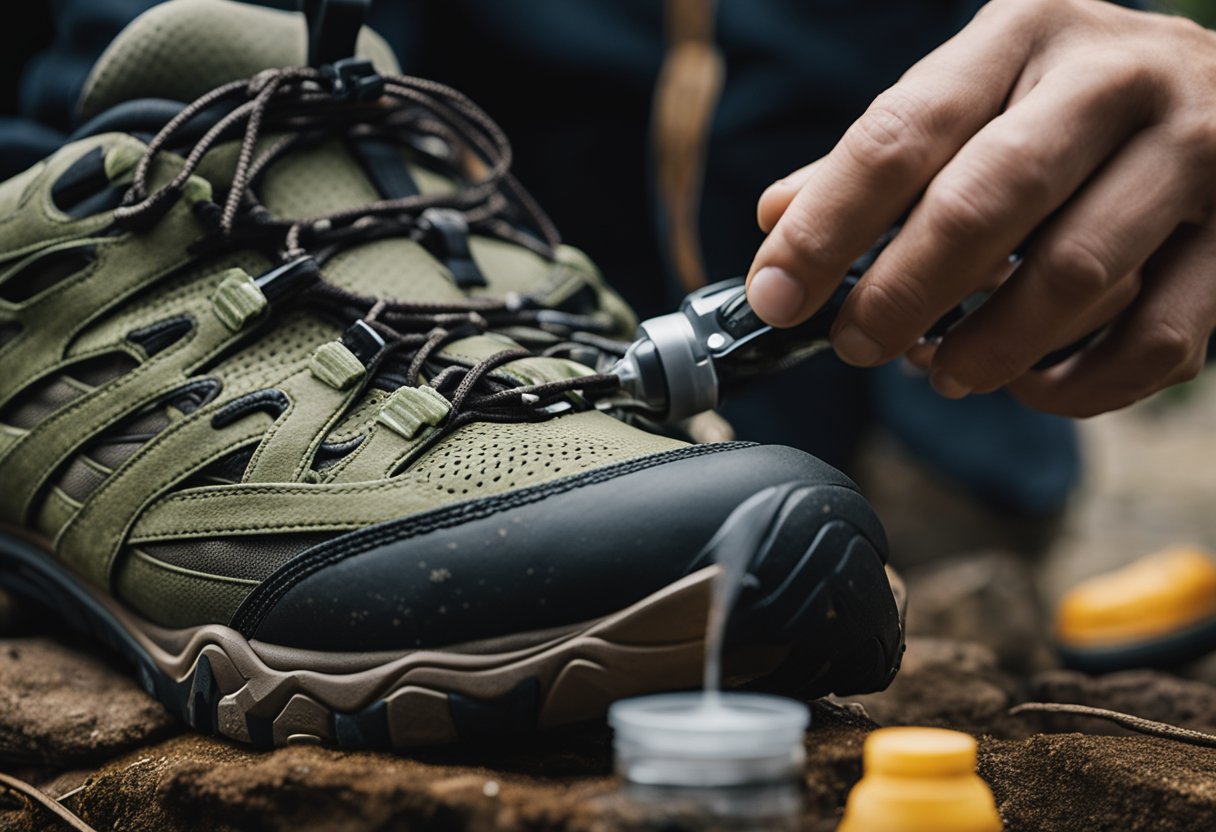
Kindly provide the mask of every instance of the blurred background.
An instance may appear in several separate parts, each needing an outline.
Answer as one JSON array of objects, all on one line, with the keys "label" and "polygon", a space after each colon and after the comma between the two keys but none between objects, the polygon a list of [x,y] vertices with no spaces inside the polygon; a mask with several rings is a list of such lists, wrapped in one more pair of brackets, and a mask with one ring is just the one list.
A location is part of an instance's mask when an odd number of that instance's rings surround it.
[{"label": "blurred background", "polygon": [[1206,26],[1216,25],[1216,0],[1176,0],[1176,2],[1167,4],[1160,4],[1162,8],[1167,9],[1171,8],[1196,20]]}]

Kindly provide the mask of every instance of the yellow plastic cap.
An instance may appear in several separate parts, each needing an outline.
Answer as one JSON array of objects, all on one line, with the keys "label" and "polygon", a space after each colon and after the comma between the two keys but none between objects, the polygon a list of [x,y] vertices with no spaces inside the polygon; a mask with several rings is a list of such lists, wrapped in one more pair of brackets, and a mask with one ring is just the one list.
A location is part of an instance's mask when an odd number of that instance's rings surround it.
[{"label": "yellow plastic cap", "polygon": [[1084,581],[1066,594],[1059,605],[1056,620],[1056,636],[1063,644],[1080,647],[1097,647],[1149,640],[1192,627],[1216,615],[1216,561],[1206,552],[1193,548],[1175,548],[1144,557],[1119,570]]},{"label": "yellow plastic cap", "polygon": [[871,734],[864,747],[863,756],[865,772],[875,774],[921,777],[966,775],[975,772],[977,757],[977,744],[972,736],[960,732],[934,728],[901,727],[878,730]]},{"label": "yellow plastic cap", "polygon": [[949,730],[911,727],[895,727],[876,730],[868,737],[863,752],[865,774],[850,794],[838,832],[1000,832],[1002,825],[991,791],[975,772],[977,753],[976,741],[969,735]]}]

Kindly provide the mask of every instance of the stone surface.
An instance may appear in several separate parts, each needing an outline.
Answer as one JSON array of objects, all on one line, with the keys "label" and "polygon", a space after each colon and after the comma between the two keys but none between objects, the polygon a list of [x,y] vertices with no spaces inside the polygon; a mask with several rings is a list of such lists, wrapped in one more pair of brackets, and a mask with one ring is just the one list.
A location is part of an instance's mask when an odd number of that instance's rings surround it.
[{"label": "stone surface", "polygon": [[169,713],[140,689],[127,673],[110,665],[100,647],[91,649],[97,656],[84,652],[91,646],[74,647],[46,638],[19,638],[0,640],[0,763],[64,767],[107,759],[132,747],[168,736],[181,728]]}]

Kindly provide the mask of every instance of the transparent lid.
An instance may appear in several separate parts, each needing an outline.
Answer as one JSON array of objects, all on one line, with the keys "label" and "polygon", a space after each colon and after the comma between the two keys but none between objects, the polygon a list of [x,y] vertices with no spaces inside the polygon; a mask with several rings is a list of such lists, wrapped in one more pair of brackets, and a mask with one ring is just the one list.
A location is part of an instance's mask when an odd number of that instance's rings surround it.
[{"label": "transparent lid", "polygon": [[693,786],[729,786],[779,782],[799,778],[805,760],[804,735],[810,721],[809,709],[803,703],[779,697],[747,693],[706,694],[702,691],[648,696],[614,703],[608,717],[614,731],[618,774],[633,782],[654,785]]}]

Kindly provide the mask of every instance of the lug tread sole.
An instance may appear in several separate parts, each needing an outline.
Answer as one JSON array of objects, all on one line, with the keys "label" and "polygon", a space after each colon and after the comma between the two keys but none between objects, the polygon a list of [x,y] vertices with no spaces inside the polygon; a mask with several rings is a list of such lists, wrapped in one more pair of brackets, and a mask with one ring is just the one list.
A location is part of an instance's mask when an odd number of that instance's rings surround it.
[{"label": "lug tread sole", "polygon": [[[601,716],[612,701],[632,695],[697,687],[704,660],[704,634],[714,567],[703,568],[621,611],[563,635],[526,648],[487,653],[416,650],[363,670],[346,673],[272,667],[258,655],[257,645],[227,626],[205,625],[169,641],[114,600],[86,586],[40,550],[20,539],[0,534],[0,584],[52,607],[76,628],[91,633],[134,663],[141,686],[196,730],[265,748],[312,742],[344,749],[400,750],[423,745],[502,738]],[[894,637],[888,624],[874,623],[894,607],[880,554],[856,529],[839,520],[828,523],[786,577],[754,609],[737,608],[736,617],[780,615],[783,628],[766,628],[790,640],[777,649],[755,651],[747,673],[772,680],[768,687],[809,697],[885,687],[896,670],[903,647],[902,625]],[[833,568],[810,569],[817,549],[832,547]],[[833,670],[831,691],[820,683]],[[763,552],[756,560],[763,578]]]}]

